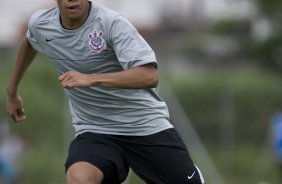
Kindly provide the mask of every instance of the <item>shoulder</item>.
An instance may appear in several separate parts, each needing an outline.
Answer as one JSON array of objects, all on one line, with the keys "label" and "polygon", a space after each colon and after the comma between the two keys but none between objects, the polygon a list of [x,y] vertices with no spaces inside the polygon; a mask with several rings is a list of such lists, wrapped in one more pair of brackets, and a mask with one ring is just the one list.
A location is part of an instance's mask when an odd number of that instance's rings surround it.
[{"label": "shoulder", "polygon": [[41,25],[45,25],[49,23],[49,22],[54,20],[57,16],[58,15],[58,11],[57,7],[53,7],[55,8],[47,9],[43,9],[36,12],[32,15],[29,21],[29,28],[34,28]]},{"label": "shoulder", "polygon": [[96,16],[96,20],[100,20],[101,21],[109,27],[107,28],[110,28],[115,24],[119,22],[124,22],[129,23],[129,21],[121,14],[115,11],[103,6],[99,5],[94,5],[95,8],[94,9]]},{"label": "shoulder", "polygon": [[95,4],[94,6],[94,10],[97,16],[105,20],[113,20],[115,17],[120,16],[120,13],[117,12],[101,5]]}]

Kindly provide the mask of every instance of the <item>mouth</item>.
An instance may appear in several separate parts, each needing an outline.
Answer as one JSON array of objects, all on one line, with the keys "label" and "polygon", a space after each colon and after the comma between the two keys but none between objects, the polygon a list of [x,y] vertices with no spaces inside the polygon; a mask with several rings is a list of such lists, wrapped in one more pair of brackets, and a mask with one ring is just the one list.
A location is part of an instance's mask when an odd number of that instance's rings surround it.
[{"label": "mouth", "polygon": [[81,8],[81,6],[79,5],[69,5],[68,7],[67,5],[67,10],[72,13],[74,13],[78,12]]}]

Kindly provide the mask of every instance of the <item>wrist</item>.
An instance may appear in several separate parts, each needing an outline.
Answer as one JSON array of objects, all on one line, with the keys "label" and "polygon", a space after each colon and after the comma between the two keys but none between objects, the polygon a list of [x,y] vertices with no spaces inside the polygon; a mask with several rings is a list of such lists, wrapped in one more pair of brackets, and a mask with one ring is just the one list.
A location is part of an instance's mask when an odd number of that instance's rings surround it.
[{"label": "wrist", "polygon": [[9,86],[6,88],[6,92],[8,96],[17,96],[17,88]]}]

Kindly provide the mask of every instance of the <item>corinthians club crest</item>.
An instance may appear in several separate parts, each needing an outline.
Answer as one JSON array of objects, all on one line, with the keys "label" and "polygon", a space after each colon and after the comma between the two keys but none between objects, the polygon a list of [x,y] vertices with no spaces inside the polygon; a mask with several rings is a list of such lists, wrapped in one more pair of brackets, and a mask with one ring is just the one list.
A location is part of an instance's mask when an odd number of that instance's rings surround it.
[{"label": "corinthians club crest", "polygon": [[99,53],[106,48],[106,42],[102,37],[104,33],[101,31],[97,32],[95,29],[94,32],[89,35],[89,47],[95,52]]}]

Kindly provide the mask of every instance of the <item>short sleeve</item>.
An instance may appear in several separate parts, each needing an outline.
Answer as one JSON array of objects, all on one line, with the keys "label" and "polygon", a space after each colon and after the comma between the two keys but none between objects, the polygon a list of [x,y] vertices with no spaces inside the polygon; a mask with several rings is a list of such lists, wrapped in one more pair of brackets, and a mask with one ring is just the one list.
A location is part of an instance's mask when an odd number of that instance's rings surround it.
[{"label": "short sleeve", "polygon": [[43,52],[43,50],[38,40],[38,38],[36,32],[36,24],[37,26],[36,21],[37,19],[36,18],[40,12],[38,12],[34,14],[33,15],[30,19],[29,21],[28,28],[26,35],[30,43],[35,50],[39,52]]},{"label": "short sleeve", "polygon": [[153,63],[157,68],[157,63],[154,51],[152,49],[149,45],[130,22],[121,16],[117,16],[113,22],[111,26],[110,33],[110,42],[115,52],[120,63],[124,69],[128,69],[134,67],[146,64]]}]

